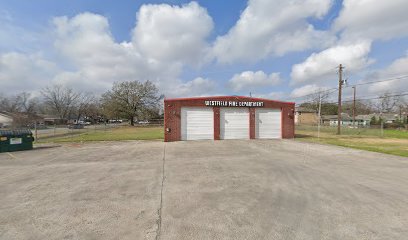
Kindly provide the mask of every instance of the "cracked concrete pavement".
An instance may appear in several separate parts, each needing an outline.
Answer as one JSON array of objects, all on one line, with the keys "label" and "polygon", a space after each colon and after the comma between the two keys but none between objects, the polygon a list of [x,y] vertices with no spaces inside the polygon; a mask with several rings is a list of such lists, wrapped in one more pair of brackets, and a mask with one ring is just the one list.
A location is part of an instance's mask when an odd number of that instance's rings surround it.
[{"label": "cracked concrete pavement", "polygon": [[69,144],[59,147],[38,149],[32,151],[0,154],[0,239],[205,239],[405,239],[408,234],[408,158],[399,157],[339,147],[304,143],[286,140],[254,141],[206,141],[169,143],[140,141],[76,144]]}]

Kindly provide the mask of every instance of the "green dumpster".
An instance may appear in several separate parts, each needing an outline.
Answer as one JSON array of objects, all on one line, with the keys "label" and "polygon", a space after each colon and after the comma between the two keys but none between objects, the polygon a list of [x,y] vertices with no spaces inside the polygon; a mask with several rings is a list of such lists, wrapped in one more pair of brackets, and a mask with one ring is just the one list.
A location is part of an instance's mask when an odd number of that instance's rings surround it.
[{"label": "green dumpster", "polygon": [[30,130],[0,130],[0,153],[3,152],[11,152],[18,151],[29,150],[33,149],[33,143],[34,139]]}]

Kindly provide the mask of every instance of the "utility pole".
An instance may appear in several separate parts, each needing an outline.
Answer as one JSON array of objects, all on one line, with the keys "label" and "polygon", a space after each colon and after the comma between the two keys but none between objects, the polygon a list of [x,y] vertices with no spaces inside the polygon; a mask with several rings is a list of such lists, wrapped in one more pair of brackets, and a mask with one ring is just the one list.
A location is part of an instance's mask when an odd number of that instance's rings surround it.
[{"label": "utility pole", "polygon": [[321,107],[322,99],[321,92],[319,92],[319,101],[318,116],[318,139],[320,139],[320,135],[321,119]]},{"label": "utility pole", "polygon": [[356,86],[351,87],[353,88],[353,127],[355,127],[355,123],[356,109]]},{"label": "utility pole", "polygon": [[343,86],[342,72],[344,67],[343,67],[341,63],[339,66],[339,84],[338,101],[338,124],[337,135],[340,135],[341,133],[341,122],[342,118],[341,116],[342,110],[342,105],[341,107],[342,102],[341,97],[342,99],[342,84]]}]

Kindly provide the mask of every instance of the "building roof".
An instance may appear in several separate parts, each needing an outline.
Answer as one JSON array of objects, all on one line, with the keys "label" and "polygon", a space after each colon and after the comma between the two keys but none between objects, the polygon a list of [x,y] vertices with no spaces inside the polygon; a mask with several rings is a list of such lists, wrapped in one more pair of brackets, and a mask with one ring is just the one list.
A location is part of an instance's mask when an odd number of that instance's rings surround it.
[{"label": "building roof", "polygon": [[392,113],[382,113],[384,114],[377,113],[373,113],[375,114],[360,115],[356,116],[356,119],[366,120],[370,120],[374,117],[376,117],[376,119],[379,119],[380,117],[384,120],[389,121],[394,121],[398,119],[399,115],[400,114]]},{"label": "building roof", "polygon": [[[323,115],[322,118],[324,120],[336,120],[338,119],[338,115]],[[352,120],[352,116],[351,118],[347,113],[342,113],[342,121],[348,121]]]},{"label": "building roof", "polygon": [[12,118],[13,117],[12,114],[9,113],[4,111],[0,111],[0,115],[3,115],[1,116]]},{"label": "building roof", "polygon": [[310,113],[316,113],[316,111],[312,109],[304,107],[296,107],[295,110],[295,112]]},{"label": "building roof", "polygon": [[264,101],[269,101],[281,103],[290,104],[296,104],[293,102],[286,102],[277,100],[273,100],[264,98],[260,98],[243,96],[203,96],[202,97],[198,97],[178,98],[167,98],[163,100],[166,101],[179,101],[198,100],[218,100],[229,99],[233,98],[237,100],[243,100]]}]

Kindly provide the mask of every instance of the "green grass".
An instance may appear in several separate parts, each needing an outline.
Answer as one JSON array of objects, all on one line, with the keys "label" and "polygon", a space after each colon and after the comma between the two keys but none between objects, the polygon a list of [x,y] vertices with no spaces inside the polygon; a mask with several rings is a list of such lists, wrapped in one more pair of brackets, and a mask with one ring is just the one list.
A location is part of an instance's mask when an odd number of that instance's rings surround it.
[{"label": "green grass", "polygon": [[385,129],[382,134],[380,129],[342,129],[342,135],[336,135],[336,128],[329,128],[325,127],[321,129],[320,138],[317,138],[317,134],[316,127],[308,126],[302,126],[297,128],[296,135],[297,140],[311,142],[321,143],[353,148],[358,149],[389,154],[408,157],[408,131],[398,130],[389,130]]},{"label": "green grass", "polygon": [[[365,128],[355,128],[357,129],[343,127],[341,131],[343,135],[352,136],[360,136],[365,137],[370,136],[390,138],[408,139],[408,131],[406,130],[388,129],[384,129],[382,132],[381,129]],[[317,126],[308,126],[304,125],[302,126],[297,126],[295,131],[300,132],[305,131],[314,136],[317,136]],[[330,134],[335,135],[338,129],[335,127],[322,126],[320,130],[322,134]]]},{"label": "green grass", "polygon": [[105,130],[91,131],[77,135],[72,136],[60,137],[49,139],[42,141],[40,139],[39,143],[48,142],[54,142],[58,143],[69,142],[78,142],[101,141],[113,141],[136,140],[161,140],[164,136],[164,132],[163,127],[126,127],[128,126]]}]

